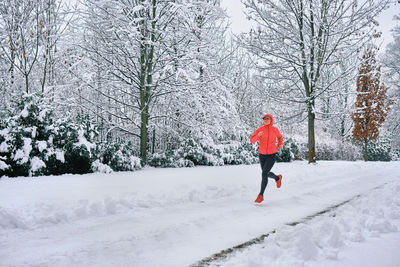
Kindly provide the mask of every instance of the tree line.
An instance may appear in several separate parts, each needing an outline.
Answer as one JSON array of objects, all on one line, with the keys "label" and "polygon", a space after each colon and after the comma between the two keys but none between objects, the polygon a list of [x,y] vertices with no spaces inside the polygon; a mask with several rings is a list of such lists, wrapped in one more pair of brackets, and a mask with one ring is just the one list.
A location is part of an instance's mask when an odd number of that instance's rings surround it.
[{"label": "tree line", "polygon": [[[307,159],[310,163],[318,160],[318,132],[338,142],[351,141],[352,133],[356,137],[357,120],[364,117],[359,113],[369,107],[375,110],[375,114],[382,113],[378,108],[382,107],[392,123],[386,128],[395,145],[398,126],[391,127],[398,117],[398,106],[388,98],[398,99],[398,94],[392,94],[392,90],[384,91],[382,105],[361,105],[360,75],[370,75],[365,69],[368,54],[379,36],[375,19],[391,2],[387,0],[358,2],[353,0],[283,1],[243,1],[248,19],[254,21],[256,26],[247,33],[236,36],[229,35],[229,19],[219,0],[83,0],[72,6],[60,0],[4,0],[0,5],[0,64],[1,118],[6,119],[24,93],[40,93],[47,104],[54,108],[54,116],[74,118],[88,115],[94,124],[102,126],[97,139],[107,142],[130,141],[135,154],[144,162],[148,162],[153,153],[149,138],[157,138],[156,153],[177,150],[189,139],[199,144],[246,143],[250,132],[259,125],[262,113],[272,112],[288,137],[298,134],[306,138]],[[398,82],[398,75],[385,76],[390,71],[395,72],[399,64],[388,57],[372,69],[385,72],[375,79],[388,81],[389,87]],[[375,139],[376,133],[368,133],[362,141]],[[386,120],[381,115],[377,128]],[[396,50],[393,43],[390,49]],[[390,105],[393,109],[389,115]]]}]

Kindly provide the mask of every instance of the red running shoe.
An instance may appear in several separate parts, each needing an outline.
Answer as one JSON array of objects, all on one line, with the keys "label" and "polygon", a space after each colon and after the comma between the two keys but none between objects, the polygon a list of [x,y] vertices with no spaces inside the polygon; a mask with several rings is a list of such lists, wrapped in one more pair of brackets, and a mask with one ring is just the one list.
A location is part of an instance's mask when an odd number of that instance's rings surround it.
[{"label": "red running shoe", "polygon": [[255,201],[257,203],[261,203],[264,199],[262,195],[260,193]]},{"label": "red running shoe", "polygon": [[281,186],[282,179],[282,175],[280,173],[278,176],[279,178],[276,182],[277,188],[280,188]]}]

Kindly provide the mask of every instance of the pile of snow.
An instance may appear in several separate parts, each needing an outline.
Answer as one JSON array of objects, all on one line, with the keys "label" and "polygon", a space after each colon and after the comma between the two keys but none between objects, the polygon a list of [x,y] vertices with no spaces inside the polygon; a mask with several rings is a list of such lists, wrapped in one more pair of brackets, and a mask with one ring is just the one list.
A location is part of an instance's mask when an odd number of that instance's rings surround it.
[{"label": "pile of snow", "polygon": [[[170,169],[157,169],[149,168],[139,173],[123,172],[109,174],[113,171],[108,166],[96,161],[91,167],[104,174],[69,175],[40,177],[36,178],[29,177],[9,178],[0,179],[0,229],[28,228],[33,229],[86,219],[137,211],[142,209],[159,208],[190,203],[200,203],[225,198],[235,197],[239,193],[246,193],[253,194],[258,183],[251,186],[240,184],[209,185],[200,181],[196,181],[201,184],[197,187],[190,186],[190,173],[194,174],[203,169],[207,169],[207,173],[213,170],[206,167],[198,167],[196,172],[191,172],[187,169],[178,170]],[[214,170],[221,174],[224,169]],[[175,173],[180,173],[179,177],[173,177]],[[247,169],[255,167],[243,166]]]},{"label": "pile of snow", "polygon": [[[346,266],[342,260],[346,260],[346,249],[357,247],[359,243],[372,242],[383,235],[390,233],[397,233],[383,249],[399,247],[400,236],[398,232],[400,228],[400,181],[395,181],[384,186],[341,206],[319,216],[293,226],[287,225],[280,226],[272,233],[267,236],[262,243],[238,251],[223,261],[214,262],[211,266],[275,266]],[[373,251],[367,251],[362,247],[365,257],[356,259],[356,262],[349,266],[400,266],[400,256],[393,255],[383,263],[381,258],[376,258],[382,248],[373,247]],[[374,263],[369,262],[372,258],[367,256],[370,252],[375,257]]]}]

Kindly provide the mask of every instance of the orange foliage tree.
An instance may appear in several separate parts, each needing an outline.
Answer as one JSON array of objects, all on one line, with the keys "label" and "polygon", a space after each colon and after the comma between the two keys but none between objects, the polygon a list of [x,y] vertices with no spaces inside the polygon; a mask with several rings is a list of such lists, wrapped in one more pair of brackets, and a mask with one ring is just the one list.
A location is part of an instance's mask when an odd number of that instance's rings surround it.
[{"label": "orange foliage tree", "polygon": [[352,134],[354,138],[363,144],[363,157],[366,162],[368,159],[368,143],[372,140],[376,140],[379,136],[379,128],[381,127],[387,116],[393,101],[389,99],[387,93],[388,89],[381,80],[381,71],[380,66],[378,66],[375,58],[376,54],[376,48],[370,46],[364,53],[358,75],[356,84],[357,96],[355,104],[355,111],[351,114],[354,124]]}]

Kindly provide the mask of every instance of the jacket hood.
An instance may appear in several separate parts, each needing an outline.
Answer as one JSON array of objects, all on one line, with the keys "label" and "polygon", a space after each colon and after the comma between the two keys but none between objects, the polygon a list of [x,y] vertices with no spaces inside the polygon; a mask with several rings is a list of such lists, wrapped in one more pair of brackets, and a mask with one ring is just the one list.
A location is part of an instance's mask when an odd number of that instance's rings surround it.
[{"label": "jacket hood", "polygon": [[274,122],[273,116],[270,114],[265,114],[263,117],[263,118],[267,116],[271,119],[271,124],[270,122],[269,126],[273,126],[273,122]]}]

